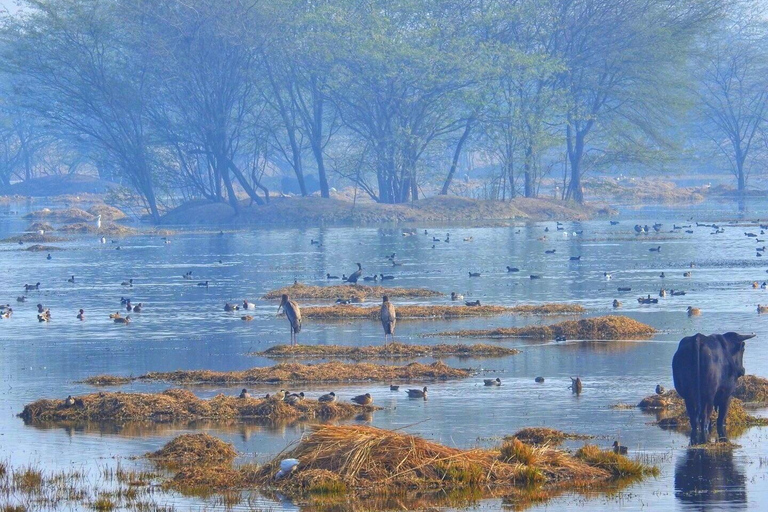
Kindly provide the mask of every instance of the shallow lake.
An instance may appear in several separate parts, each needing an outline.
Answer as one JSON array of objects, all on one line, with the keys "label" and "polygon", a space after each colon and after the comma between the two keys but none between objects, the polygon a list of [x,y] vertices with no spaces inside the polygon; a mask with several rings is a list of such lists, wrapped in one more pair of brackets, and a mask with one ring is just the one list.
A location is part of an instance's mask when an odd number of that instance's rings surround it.
[{"label": "shallow lake", "polygon": [[[456,447],[488,446],[525,426],[543,426],[597,436],[594,442],[607,448],[615,439],[659,466],[661,474],[609,496],[564,495],[530,510],[570,510],[576,503],[590,510],[759,510],[768,502],[768,429],[755,428],[733,440],[742,447],[727,455],[701,461],[687,448],[687,437],[652,426],[653,416],[611,407],[619,403],[636,404],[659,384],[672,389],[671,358],[681,337],[698,332],[753,331],[758,337],[746,343],[746,373],[768,377],[768,315],[757,316],[756,305],[768,303],[768,289],[753,289],[751,282],[768,280],[768,262],[756,256],[755,247],[764,245],[743,233],[760,231],[756,219],[768,219],[768,202],[751,202],[743,215],[730,203],[672,207],[623,208],[616,226],[605,220],[566,222],[559,232],[554,222],[518,223],[489,228],[456,227],[418,228],[414,236],[403,236],[400,228],[257,229],[239,232],[178,232],[166,243],[160,236],[134,236],[102,244],[96,236],[71,236],[48,261],[45,253],[28,252],[15,243],[0,244],[0,301],[14,307],[14,317],[0,322],[0,457],[15,465],[38,463],[50,468],[98,468],[152,451],[182,432],[204,430],[234,444],[244,462],[265,462],[306,432],[306,425],[268,426],[246,424],[224,427],[213,424],[138,426],[95,425],[76,429],[25,425],[16,415],[32,400],[90,393],[97,389],[77,382],[95,374],[139,375],[146,372],[185,369],[237,370],[273,364],[269,359],[247,355],[290,340],[286,318],[276,316],[277,302],[259,299],[265,292],[294,282],[327,285],[326,274],[351,274],[361,262],[364,275],[383,273],[395,276],[391,286],[431,288],[446,294],[455,291],[485,304],[581,303],[591,316],[613,313],[612,299],[623,301],[621,312],[660,330],[652,340],[619,342],[478,340],[522,349],[520,354],[498,359],[444,359],[448,365],[478,369],[478,377],[430,384],[430,400],[408,400],[403,392],[390,392],[386,383],[302,387],[310,396],[334,390],[342,400],[369,391],[382,409],[363,421],[382,428],[396,428]],[[408,343],[446,342],[433,334],[440,331],[552,322],[569,318],[502,316],[478,319],[401,321],[395,339]],[[305,322],[298,341],[303,344],[371,345],[384,342],[378,321]],[[20,216],[43,205],[37,203],[0,206],[0,239],[21,233],[29,223]],[[121,296],[145,305],[129,326],[115,325],[107,315],[120,309]],[[239,313],[223,312],[225,301],[255,303],[254,322],[241,322]],[[687,291],[686,296],[661,298],[655,305],[638,305],[637,296],[657,296],[661,287]],[[215,501],[176,497],[170,502],[178,508],[216,509]],[[293,504],[254,497],[244,507],[295,510]],[[238,393],[240,387],[190,387],[200,396]],[[138,383],[111,389],[154,392],[170,385]],[[662,223],[659,233],[636,235],[633,225]],[[585,391],[577,398],[568,389],[571,375],[583,379]],[[16,303],[24,284],[40,281],[40,291],[27,292],[27,303]],[[51,308],[52,322],[38,324],[35,304]],[[495,511],[508,505],[497,500],[483,500],[472,508]],[[484,388],[482,378],[501,377],[502,387]],[[696,226],[695,222],[720,222],[726,232]],[[254,387],[253,394],[275,392],[280,386]],[[448,296],[411,302],[449,304]],[[702,316],[688,318],[686,307],[700,307]],[[81,307],[86,311],[86,322],[74,318]],[[385,257],[394,252],[399,266],[393,266]],[[521,268],[519,273],[507,273],[507,265]],[[673,224],[693,226],[673,231]],[[134,287],[120,286],[131,277]],[[194,279],[181,279],[190,270]],[[300,300],[301,305],[323,302]]]}]

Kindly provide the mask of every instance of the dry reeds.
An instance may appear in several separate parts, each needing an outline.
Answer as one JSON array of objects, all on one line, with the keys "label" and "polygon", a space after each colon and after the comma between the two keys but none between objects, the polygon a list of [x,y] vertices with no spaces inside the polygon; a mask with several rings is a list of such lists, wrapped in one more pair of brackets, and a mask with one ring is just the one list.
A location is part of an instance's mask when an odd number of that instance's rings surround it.
[{"label": "dry reeds", "polygon": [[[577,304],[543,304],[539,305],[521,305],[509,307],[489,305],[473,306],[456,306],[434,305],[423,306],[397,305],[397,319],[445,319],[469,317],[477,317],[507,314],[554,315],[577,314],[585,313],[587,309]],[[380,320],[380,306],[364,307],[349,305],[338,305],[334,306],[319,306],[302,308],[302,314],[304,318],[323,320],[350,319],[361,319]]]},{"label": "dry reeds", "polygon": [[[464,450],[449,447],[396,431],[389,431],[367,426],[318,426],[291,451],[283,454],[260,469],[256,480],[290,494],[306,493],[311,486],[325,485],[332,488],[359,489],[426,489],[433,488],[452,489],[473,488],[478,489],[526,487],[540,483],[555,484],[571,481],[580,484],[606,482],[615,477],[613,468],[601,467],[604,459],[591,459],[575,457],[565,452],[547,447],[535,447],[514,439],[507,441],[497,450],[474,449]],[[282,458],[294,458],[300,460],[296,471],[288,478],[273,480]]]},{"label": "dry reeds", "polygon": [[52,209],[44,208],[44,209],[36,211],[27,214],[22,218],[29,219],[39,220],[43,219],[58,222],[68,223],[83,222],[90,222],[96,220],[95,216],[81,209],[76,208],[56,209]]},{"label": "dry reeds", "polygon": [[79,222],[64,225],[59,228],[59,232],[85,234],[101,234],[113,236],[121,236],[134,235],[138,233],[136,229],[116,224],[104,222],[99,229],[99,227],[92,223]]},{"label": "dry reeds", "polygon": [[1,240],[1,242],[10,243],[21,243],[44,244],[61,242],[67,240],[66,238],[45,234],[40,234],[36,233],[26,233],[14,236]]},{"label": "dry reeds", "polygon": [[614,478],[620,479],[629,478],[638,478],[647,475],[658,475],[658,469],[645,466],[643,464],[611,451],[605,451],[594,445],[585,445],[576,452],[575,457],[582,460],[591,466],[600,468],[610,472]]},{"label": "dry reeds", "polygon": [[114,386],[126,384],[131,383],[134,379],[131,377],[124,377],[104,374],[90,377],[80,382],[82,383],[89,384],[95,386]]},{"label": "dry reeds", "polygon": [[340,298],[350,299],[352,298],[361,300],[368,296],[373,297],[380,297],[387,294],[390,298],[420,298],[441,296],[441,292],[419,288],[387,288],[379,286],[369,286],[357,284],[325,286],[314,286],[296,283],[290,286],[271,291],[264,295],[263,299],[279,299],[283,294],[287,294],[292,298],[335,299]]},{"label": "dry reeds", "polygon": [[271,358],[342,358],[354,360],[423,357],[501,357],[518,354],[519,350],[484,344],[468,345],[464,344],[410,345],[399,343],[391,343],[393,344],[358,347],[354,346],[324,345],[280,345],[274,346],[265,351],[252,354]]},{"label": "dry reeds", "polygon": [[530,326],[515,328],[499,328],[487,330],[471,330],[451,331],[438,333],[437,336],[456,337],[516,338],[550,339],[561,336],[571,339],[598,340],[643,339],[650,337],[657,331],[653,328],[628,317],[612,315],[564,322],[545,326]]},{"label": "dry reeds", "polygon": [[104,204],[97,204],[92,206],[88,209],[88,213],[95,217],[101,215],[103,221],[116,221],[124,219],[127,217],[126,214],[119,209],[115,207]]},{"label": "dry reeds", "polygon": [[[395,366],[360,363],[327,362],[319,364],[282,363],[268,367],[258,367],[243,371],[219,372],[204,370],[181,370],[173,372],[152,372],[136,377],[118,377],[120,383],[125,383],[124,379],[148,381],[164,381],[182,384],[219,384],[304,383],[371,382],[375,381],[386,382],[396,380],[406,381],[411,380],[442,380],[467,377],[471,375],[471,370],[452,368],[440,362],[430,364],[412,363],[402,366]],[[107,382],[113,377],[101,375],[92,379],[85,379],[85,383],[96,385],[100,382]]]},{"label": "dry reeds", "polygon": [[75,397],[75,405],[67,406],[64,400],[42,399],[27,405],[19,416],[29,423],[50,422],[127,421],[143,421],[162,422],[205,419],[217,420],[238,419],[300,420],[342,418],[348,418],[360,413],[378,410],[373,406],[360,406],[342,402],[327,404],[307,399],[292,405],[274,398],[255,398],[241,399],[220,394],[208,400],[201,399],[189,391],[180,389],[172,389],[159,393],[96,393]]}]

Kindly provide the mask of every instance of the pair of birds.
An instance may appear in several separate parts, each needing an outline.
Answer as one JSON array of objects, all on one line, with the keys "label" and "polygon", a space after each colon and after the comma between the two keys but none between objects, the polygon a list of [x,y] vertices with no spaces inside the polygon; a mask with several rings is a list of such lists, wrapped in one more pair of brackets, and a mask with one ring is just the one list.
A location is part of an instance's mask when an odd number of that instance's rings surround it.
[{"label": "pair of birds", "polygon": [[[288,294],[282,294],[280,303],[278,307],[278,313],[283,310],[289,322],[291,334],[291,346],[297,344],[297,334],[301,331],[302,325],[302,318],[300,308],[298,304],[290,298]],[[385,334],[385,344],[389,338],[394,344],[394,335],[396,324],[396,311],[394,305],[389,300],[387,295],[383,296],[380,312],[382,326]]]}]

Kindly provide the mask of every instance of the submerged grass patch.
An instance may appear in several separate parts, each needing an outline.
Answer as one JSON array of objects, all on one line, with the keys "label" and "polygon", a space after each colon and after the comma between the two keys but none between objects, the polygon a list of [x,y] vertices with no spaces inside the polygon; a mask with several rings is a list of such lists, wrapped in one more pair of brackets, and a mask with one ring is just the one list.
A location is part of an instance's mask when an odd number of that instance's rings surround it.
[{"label": "submerged grass patch", "polygon": [[464,344],[410,345],[399,343],[358,347],[354,346],[324,345],[279,345],[271,347],[265,351],[251,354],[272,358],[304,357],[323,358],[344,358],[356,360],[379,358],[434,357],[501,357],[518,354],[520,350],[485,344],[468,345]]},{"label": "submerged grass patch", "polygon": [[305,298],[326,299],[349,298],[363,299],[367,297],[380,297],[387,294],[390,298],[421,298],[443,296],[441,292],[420,288],[387,288],[379,286],[369,286],[357,284],[322,286],[316,286],[294,283],[293,285],[270,291],[262,297],[266,299],[279,299],[283,294],[287,294],[292,298]]},{"label": "submerged grass patch", "polygon": [[373,406],[360,406],[345,402],[320,403],[315,400],[306,399],[293,405],[274,398],[250,398],[244,399],[220,394],[208,400],[201,399],[189,391],[180,389],[171,389],[160,393],[96,393],[76,397],[74,405],[68,407],[64,400],[42,399],[27,405],[19,416],[29,423],[45,422],[126,421],[140,421],[167,422],[179,420],[210,419],[234,419],[262,418],[276,420],[350,418],[360,413],[378,410]]},{"label": "submerged grass patch", "polygon": [[567,433],[554,429],[543,427],[529,427],[520,430],[507,438],[508,440],[515,439],[520,440],[521,442],[533,445],[542,445],[557,446],[561,444],[566,440],[587,439],[593,438],[595,436]]},{"label": "submerged grass patch", "polygon": [[513,338],[525,338],[550,339],[560,336],[577,339],[594,340],[646,339],[656,333],[656,329],[628,317],[611,315],[564,322],[551,325],[541,326],[530,326],[515,328],[500,328],[484,330],[466,330],[442,332],[437,336],[464,337]]},{"label": "submerged grass patch", "polygon": [[[472,373],[469,369],[452,368],[439,361],[431,364],[413,363],[402,366],[394,366],[365,363],[344,363],[336,361],[318,364],[281,363],[270,367],[258,367],[242,371],[220,372],[205,370],[181,370],[173,372],[152,372],[136,377],[120,377],[116,382],[125,383],[125,379],[147,381],[164,381],[185,384],[221,384],[306,383],[368,382],[377,381],[440,380],[469,377]],[[85,379],[85,383],[97,385],[102,382],[109,382],[113,377],[102,375]]]},{"label": "submerged grass patch", "polygon": [[[578,314],[585,313],[586,309],[582,306],[577,304],[543,304],[539,305],[521,305],[508,307],[491,305],[471,306],[457,306],[435,305],[420,306],[408,305],[396,305],[397,319],[442,319],[489,316],[505,314],[524,314],[537,315],[560,314]],[[319,306],[302,308],[302,316],[305,318],[323,320],[350,319],[361,319],[380,320],[380,306],[365,307],[349,305],[337,305],[335,306]]]}]

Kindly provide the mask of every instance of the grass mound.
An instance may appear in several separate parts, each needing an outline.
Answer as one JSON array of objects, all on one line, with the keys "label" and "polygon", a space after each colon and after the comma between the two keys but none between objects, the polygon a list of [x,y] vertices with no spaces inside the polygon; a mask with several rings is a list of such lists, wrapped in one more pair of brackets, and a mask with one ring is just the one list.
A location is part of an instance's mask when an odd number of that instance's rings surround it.
[{"label": "grass mound", "polygon": [[265,351],[253,354],[271,358],[291,358],[295,357],[314,358],[344,358],[356,360],[379,358],[434,357],[500,357],[518,354],[519,350],[484,344],[468,345],[463,344],[413,345],[398,343],[393,344],[359,347],[331,345],[326,346],[320,345],[282,345],[274,346]]},{"label": "grass mound", "polygon": [[292,298],[336,299],[340,298],[351,299],[349,298],[363,299],[368,296],[373,297],[380,297],[387,294],[390,298],[420,298],[441,296],[441,292],[425,289],[389,288],[378,286],[369,286],[357,284],[349,285],[315,286],[297,283],[293,285],[270,291],[262,297],[265,299],[279,299],[283,294],[287,294]]},{"label": "grass mound", "polygon": [[643,339],[651,336],[657,331],[649,326],[628,317],[612,315],[564,322],[546,326],[530,326],[515,328],[500,328],[485,330],[469,330],[453,331],[438,333],[438,336],[469,337],[513,338],[526,338],[549,339],[559,336],[564,336],[569,339],[600,340]]},{"label": "grass mound", "polygon": [[[391,381],[428,380],[442,380],[468,377],[473,373],[468,369],[459,369],[450,367],[440,362],[430,364],[412,363],[402,366],[395,366],[360,363],[327,362],[319,364],[282,363],[268,367],[258,367],[243,371],[219,372],[204,370],[181,370],[173,372],[152,372],[136,377],[119,377],[117,383],[127,383],[124,379],[150,381],[164,381],[182,384],[247,384],[270,383],[319,383]],[[93,379],[85,379],[85,383],[97,385],[101,382],[108,382],[112,377],[103,375]]]},{"label": "grass mound", "polygon": [[170,441],[160,450],[146,455],[163,466],[177,466],[181,464],[227,464],[232,462],[237,455],[233,445],[225,442],[218,438],[205,433],[197,434],[183,434]]},{"label": "grass mound", "polygon": [[125,377],[109,375],[103,374],[105,375],[100,375],[94,376],[84,379],[81,383],[89,384],[95,386],[114,386],[126,384],[133,382],[133,378],[129,377]]},{"label": "grass mound", "polygon": [[25,230],[27,232],[37,232],[41,230],[47,232],[55,231],[54,227],[50,224],[45,222],[34,222],[28,226]]},{"label": "grass mound", "polygon": [[294,405],[272,398],[256,398],[242,399],[232,396],[218,395],[208,400],[201,399],[189,391],[180,389],[171,389],[160,393],[96,393],[75,397],[75,405],[67,406],[64,400],[42,399],[27,405],[19,416],[28,423],[32,422],[133,421],[167,422],[181,420],[211,419],[216,420],[257,418],[273,420],[300,420],[342,418],[352,417],[361,412],[370,412],[379,408],[371,406],[359,406],[342,402],[328,404],[306,399]]},{"label": "grass mound", "polygon": [[88,213],[95,217],[102,215],[102,221],[118,221],[127,218],[126,214],[119,209],[115,207],[104,204],[97,204],[92,206],[88,209]]},{"label": "grass mound", "polygon": [[38,220],[46,220],[56,222],[68,223],[85,222],[90,222],[96,220],[95,216],[81,209],[72,207],[74,208],[58,209],[54,209],[44,208],[44,209],[32,212],[24,216],[25,219]]},{"label": "grass mound", "polygon": [[[585,308],[576,304],[544,304],[540,305],[524,305],[509,307],[489,305],[481,306],[452,306],[434,305],[424,306],[402,305],[396,306],[397,320],[408,319],[442,319],[489,316],[505,314],[529,314],[533,315],[556,314],[577,314],[586,312]],[[364,307],[349,305],[337,305],[335,306],[322,306],[302,308],[302,317],[312,319],[363,319],[380,320],[380,306]]]},{"label": "grass mound", "polygon": [[[536,447],[527,445],[516,439],[505,442],[499,449],[491,450],[480,449],[464,450],[449,447],[397,431],[390,431],[368,426],[318,426],[292,450],[279,456],[258,471],[257,478],[260,482],[288,494],[307,493],[311,486],[356,490],[370,489],[374,486],[393,490],[402,489],[478,489],[527,487],[536,483],[553,484],[576,481],[581,485],[611,481],[616,476],[610,467],[602,467],[604,460],[596,456],[591,459],[575,457],[566,452],[547,447]],[[291,478],[273,479],[283,458],[296,458],[300,462]],[[641,476],[651,469],[641,465]]]},{"label": "grass mound", "polygon": [[768,379],[763,378],[752,375],[745,375],[739,379],[738,383],[734,391],[733,396],[745,402],[750,403],[768,404]]},{"label": "grass mound", "polygon": [[2,242],[11,243],[24,243],[43,244],[61,242],[66,241],[66,238],[45,234],[41,235],[36,232],[34,233],[26,233],[10,237],[2,240]]},{"label": "grass mound", "polygon": [[134,235],[138,233],[136,229],[116,224],[103,222],[100,229],[97,227],[95,223],[88,223],[80,222],[63,225],[59,229],[59,231],[68,233],[89,234],[100,234],[112,236],[121,236]]},{"label": "grass mound", "polygon": [[520,430],[506,439],[509,440],[516,439],[524,443],[532,445],[541,445],[558,446],[568,439],[574,440],[577,439],[589,439],[594,436],[567,433],[554,429],[543,427],[529,427]]},{"label": "grass mound", "polygon": [[[675,430],[684,433],[690,432],[690,424],[684,402],[675,390],[670,390],[661,395],[656,394],[645,397],[637,406],[642,409],[654,412],[657,416],[657,425],[665,429]],[[749,428],[755,426],[768,426],[768,419],[754,416],[748,413],[743,401],[734,395],[730,402],[726,423],[730,435],[739,435]],[[762,379],[751,376],[741,377],[740,382],[746,379],[748,384],[744,389],[751,385],[755,388]],[[714,426],[717,416],[717,411],[713,411],[712,420]],[[741,397],[750,396],[746,391],[742,391]]]},{"label": "grass mound", "polygon": [[32,252],[51,252],[65,250],[59,247],[37,244],[35,244],[24,249],[25,251]]}]

